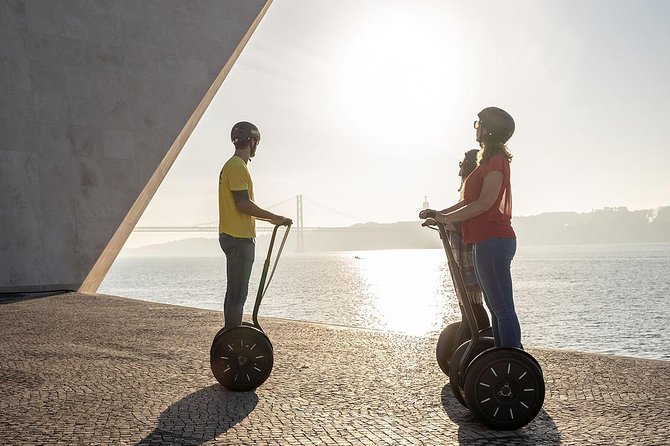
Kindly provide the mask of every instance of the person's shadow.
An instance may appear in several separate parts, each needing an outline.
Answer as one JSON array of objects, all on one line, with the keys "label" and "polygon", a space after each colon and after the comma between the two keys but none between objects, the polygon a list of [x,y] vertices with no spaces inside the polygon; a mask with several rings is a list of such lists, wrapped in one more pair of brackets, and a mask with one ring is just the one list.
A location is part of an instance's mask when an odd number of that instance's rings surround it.
[{"label": "person's shadow", "polygon": [[451,420],[459,426],[458,435],[459,445],[481,444],[483,438],[490,438],[510,444],[525,446],[548,445],[561,445],[561,435],[553,420],[544,409],[539,412],[535,419],[523,428],[513,431],[499,431],[491,429],[480,422],[466,407],[462,406],[453,394],[450,385],[446,384],[443,388],[441,394],[441,400],[445,411]]},{"label": "person's shadow", "polygon": [[195,446],[211,440],[223,433],[248,416],[254,409],[259,401],[255,392],[232,392],[225,389],[218,383],[190,394],[171,405],[161,413],[156,428],[144,438],[138,442],[135,446],[144,446],[162,444],[170,444]]}]

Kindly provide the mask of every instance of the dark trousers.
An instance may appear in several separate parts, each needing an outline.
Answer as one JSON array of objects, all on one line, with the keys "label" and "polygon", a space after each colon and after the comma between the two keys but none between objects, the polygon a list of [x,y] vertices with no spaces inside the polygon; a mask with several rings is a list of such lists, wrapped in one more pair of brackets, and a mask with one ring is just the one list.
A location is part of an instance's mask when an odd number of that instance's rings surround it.
[{"label": "dark trousers", "polygon": [[241,325],[243,314],[243,309],[248,293],[248,289],[249,281],[255,256],[255,240],[252,238],[237,238],[227,234],[221,233],[219,237],[220,246],[226,257],[227,263],[226,267],[227,277],[227,284],[224,305],[224,312],[225,328],[233,327]]}]

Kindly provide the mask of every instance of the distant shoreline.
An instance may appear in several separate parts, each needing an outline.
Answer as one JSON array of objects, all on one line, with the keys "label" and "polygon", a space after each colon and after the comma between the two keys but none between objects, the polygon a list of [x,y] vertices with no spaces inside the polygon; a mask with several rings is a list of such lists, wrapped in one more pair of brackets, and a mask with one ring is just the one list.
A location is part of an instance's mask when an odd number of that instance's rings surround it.
[{"label": "distant shoreline", "polygon": [[[526,217],[514,217],[512,223],[521,246],[569,246],[662,243],[670,243],[670,206],[647,210],[629,211],[625,208],[607,208],[588,213],[566,212],[555,212]],[[387,223],[364,223],[341,228],[328,228],[304,231],[304,250],[308,252],[357,251],[393,249],[429,249],[442,247],[439,239],[434,232],[421,227],[418,221]],[[124,256],[180,256],[218,255],[220,251],[214,235],[210,237],[185,238],[173,241],[121,250]],[[295,227],[290,234],[285,247],[287,252],[296,250],[296,232]],[[264,232],[257,235],[257,245],[265,247],[270,234]]]},{"label": "distant shoreline", "polygon": [[[213,258],[222,257],[223,253],[218,248],[217,238],[189,238],[163,243],[122,250],[119,257],[128,258],[169,258],[192,257],[209,257]],[[533,244],[519,243],[519,249],[532,248],[563,248],[580,247],[623,246],[664,245],[670,246],[670,242],[664,241],[660,242],[638,242],[604,243],[558,244]],[[352,253],[368,251],[399,250],[405,250],[442,249],[440,244],[430,247],[389,247],[366,249],[353,249],[305,250],[303,254],[336,253]],[[183,246],[175,247],[182,244],[195,241],[194,246],[187,252],[182,251]],[[293,249],[286,249],[284,254],[302,254]],[[264,249],[266,249],[266,245],[258,245]],[[210,245],[202,250],[204,244]],[[196,248],[199,252],[192,252]]]}]

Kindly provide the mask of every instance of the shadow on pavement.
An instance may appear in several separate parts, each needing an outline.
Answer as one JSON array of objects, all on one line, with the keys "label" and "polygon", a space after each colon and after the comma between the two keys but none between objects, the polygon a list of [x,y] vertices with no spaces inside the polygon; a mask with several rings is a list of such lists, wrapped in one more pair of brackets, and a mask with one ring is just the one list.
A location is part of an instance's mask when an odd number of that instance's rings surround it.
[{"label": "shadow on pavement", "polygon": [[52,296],[56,295],[65,294],[73,292],[72,290],[57,290],[53,291],[29,292],[4,292],[0,293],[0,304],[10,304],[23,301]]},{"label": "shadow on pavement", "polygon": [[162,445],[198,445],[211,440],[223,433],[248,416],[255,408],[258,402],[258,396],[253,392],[232,392],[225,389],[218,383],[190,394],[170,406],[160,414],[157,427],[135,446]]},{"label": "shadow on pavement", "polygon": [[550,445],[561,445],[561,435],[552,419],[543,408],[533,421],[521,429],[514,431],[500,431],[494,430],[484,425],[473,416],[467,408],[461,405],[452,392],[450,385],[446,384],[443,388],[441,394],[441,400],[445,411],[451,420],[459,426],[458,437],[460,445],[511,444],[523,446]]}]

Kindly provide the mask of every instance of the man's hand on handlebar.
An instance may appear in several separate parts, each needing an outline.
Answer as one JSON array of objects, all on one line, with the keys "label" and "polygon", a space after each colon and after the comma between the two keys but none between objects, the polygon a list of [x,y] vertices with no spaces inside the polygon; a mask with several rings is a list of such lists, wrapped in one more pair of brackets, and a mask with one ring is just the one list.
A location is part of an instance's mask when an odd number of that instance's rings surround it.
[{"label": "man's hand on handlebar", "polygon": [[427,218],[422,224],[422,226],[427,227],[435,227],[438,225],[437,221],[431,218]]},{"label": "man's hand on handlebar", "polygon": [[280,226],[289,226],[293,223],[291,219],[283,216],[275,216],[275,217],[270,220],[270,221],[273,225]]},{"label": "man's hand on handlebar", "polygon": [[446,230],[449,231],[458,232],[459,228],[455,224],[450,222],[442,223],[439,222],[434,218],[437,213],[436,211],[430,209],[426,209],[420,212],[419,217],[425,219],[421,226],[428,227],[435,227],[439,224],[443,225]]}]

